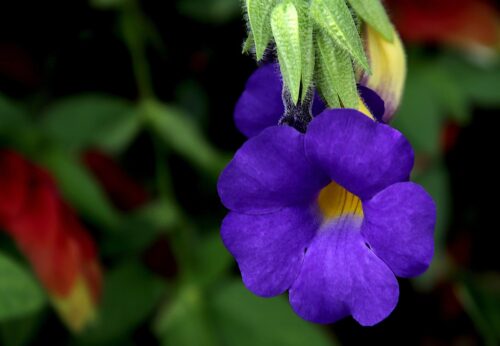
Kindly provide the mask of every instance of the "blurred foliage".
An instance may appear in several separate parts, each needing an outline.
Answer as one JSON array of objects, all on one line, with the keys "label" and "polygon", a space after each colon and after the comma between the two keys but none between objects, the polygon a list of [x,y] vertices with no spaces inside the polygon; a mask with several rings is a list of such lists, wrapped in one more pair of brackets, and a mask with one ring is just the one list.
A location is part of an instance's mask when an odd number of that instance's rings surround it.
[{"label": "blurred foliage", "polygon": [[231,0],[181,0],[177,2],[177,8],[181,14],[190,16],[202,22],[215,23],[223,23],[239,17],[241,10],[241,6],[239,1]]},{"label": "blurred foliage", "polygon": [[4,254],[0,252],[0,321],[14,319],[31,314],[41,309],[45,302],[45,296],[36,281],[28,271],[19,264]]},{"label": "blurred foliage", "polygon": [[459,295],[465,307],[474,321],[477,327],[485,337],[485,343],[489,346],[498,345],[500,342],[500,275],[490,273],[481,275],[464,275],[457,285]]},{"label": "blurred foliage", "polygon": [[82,345],[107,345],[118,340],[124,340],[129,339],[132,332],[138,326],[149,316],[150,316],[166,291],[166,283],[158,277],[151,273],[143,266],[140,263],[131,261],[117,265],[112,271],[108,272],[98,321],[87,330],[80,338],[78,342]]}]

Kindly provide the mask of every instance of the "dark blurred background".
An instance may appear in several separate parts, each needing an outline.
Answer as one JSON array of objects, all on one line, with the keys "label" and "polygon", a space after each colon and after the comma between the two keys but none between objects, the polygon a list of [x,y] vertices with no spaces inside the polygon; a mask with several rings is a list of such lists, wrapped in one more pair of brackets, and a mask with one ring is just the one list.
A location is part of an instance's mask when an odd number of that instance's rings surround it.
[{"label": "dark blurred background", "polygon": [[[0,119],[15,106],[25,113],[29,123],[0,122],[0,147],[18,151],[54,176],[63,197],[74,210],[95,242],[103,271],[104,295],[96,310],[101,311],[98,321],[79,333],[70,333],[50,306],[50,290],[35,309],[11,316],[0,313],[0,345],[251,345],[362,345],[366,344],[407,345],[500,345],[500,268],[496,197],[500,98],[499,29],[498,4],[478,1],[389,1],[389,10],[407,45],[409,74],[404,101],[394,125],[407,135],[417,151],[416,180],[427,188],[437,201],[439,213],[435,261],[427,274],[417,280],[400,280],[401,290],[399,306],[387,320],[372,328],[362,328],[350,318],[330,326],[316,327],[294,316],[284,299],[265,300],[251,296],[242,286],[236,266],[218,239],[218,226],[225,213],[214,188],[218,171],[245,140],[232,123],[233,108],[256,64],[253,57],[240,53],[246,31],[239,0],[148,0],[127,4],[121,0],[25,1],[3,1],[0,8]],[[147,120],[129,130],[119,131],[122,119],[98,120],[110,100],[123,102],[126,108]],[[30,265],[5,232],[0,239],[0,250],[30,273]],[[410,35],[420,26],[435,29],[426,35]],[[0,309],[11,304],[0,286]],[[81,192],[96,188],[97,194]],[[203,153],[213,158],[206,162]]]}]

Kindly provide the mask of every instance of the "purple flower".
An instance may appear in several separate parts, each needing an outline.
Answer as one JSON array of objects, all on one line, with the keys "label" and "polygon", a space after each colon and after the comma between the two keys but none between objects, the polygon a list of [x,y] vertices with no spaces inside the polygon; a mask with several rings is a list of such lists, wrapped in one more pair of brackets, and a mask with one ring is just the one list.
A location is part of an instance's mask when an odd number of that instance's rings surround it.
[{"label": "purple flower", "polygon": [[[265,64],[258,68],[249,79],[246,85],[245,90],[236,104],[234,115],[236,126],[246,137],[252,137],[256,135],[266,128],[277,124],[284,113],[284,108],[282,96],[283,83],[281,77],[278,64]],[[384,101],[372,90],[364,86],[359,85],[358,89],[361,97],[377,120],[381,121],[385,111]],[[311,112],[313,116],[318,115],[326,109],[325,105],[317,93],[315,93],[312,102]]]},{"label": "purple flower", "polygon": [[[413,150],[402,134],[388,126],[371,120],[360,112],[348,109],[326,110],[313,119],[304,135],[290,126],[272,126],[262,130],[267,122],[262,112],[277,121],[280,109],[271,96],[272,82],[261,86],[269,88],[266,101],[272,112],[262,106],[260,97],[252,104],[249,100],[243,101],[256,113],[247,113],[255,122],[236,114],[240,129],[249,136],[256,135],[244,144],[221,175],[218,185],[219,196],[230,212],[223,222],[221,232],[223,241],[238,263],[245,286],[259,296],[270,297],[289,291],[289,299],[294,311],[304,319],[319,323],[331,323],[351,314],[361,325],[374,325],[388,316],[396,306],[399,294],[396,277],[412,277],[423,273],[430,264],[433,254],[433,236],[436,213],[432,199],[420,186],[408,181],[413,164]],[[242,98],[258,97],[259,88],[252,89],[252,78]],[[254,74],[254,83],[260,81]]]}]

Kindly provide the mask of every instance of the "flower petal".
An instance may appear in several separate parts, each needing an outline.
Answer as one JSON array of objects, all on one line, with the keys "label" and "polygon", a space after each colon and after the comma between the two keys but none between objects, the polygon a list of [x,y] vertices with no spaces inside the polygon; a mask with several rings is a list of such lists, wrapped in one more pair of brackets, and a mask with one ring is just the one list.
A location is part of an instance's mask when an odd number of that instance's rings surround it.
[{"label": "flower petal", "polygon": [[370,75],[366,74],[360,79],[362,84],[376,91],[382,98],[385,102],[385,113],[382,120],[388,124],[392,119],[400,103],[401,99],[407,72],[406,61],[406,57],[403,45],[397,33],[395,33],[393,42],[388,42],[374,29],[367,25],[365,34],[367,54],[369,58],[372,72]]},{"label": "flower petal", "polygon": [[247,215],[231,212],[225,219],[222,225],[221,234],[224,244],[237,260],[242,275],[243,281],[249,290],[260,296],[269,297],[281,294],[289,288],[298,275],[303,259],[306,247],[308,246],[320,224],[320,220],[314,211],[307,208],[286,208],[275,213],[260,215]]},{"label": "flower petal", "polygon": [[219,195],[224,205],[229,209],[236,212],[260,214],[276,211],[287,206],[303,205],[312,202],[321,189],[328,184],[328,177],[322,175],[320,171],[306,159],[304,147],[304,135],[289,126],[276,126],[267,129],[257,136],[250,139],[238,150],[233,159],[222,173],[219,179],[218,186]]},{"label": "flower petal", "polygon": [[279,71],[279,67],[275,64],[265,64],[258,68],[249,79],[246,85],[245,90],[237,103],[234,114],[235,122],[237,127],[242,133],[248,137],[253,137],[268,127],[277,125],[284,112],[284,108],[282,98],[282,89],[283,85]]},{"label": "flower petal", "polygon": [[316,92],[314,94],[313,101],[312,105],[311,110],[313,116],[316,116],[320,114],[327,108],[325,102],[321,99],[320,95]]},{"label": "flower petal", "polygon": [[365,216],[362,233],[374,251],[392,270],[398,277],[411,277],[419,275],[427,269],[431,262],[434,250],[434,242],[433,237],[436,218],[436,208],[432,199],[422,187],[413,183],[400,183],[391,186],[378,194],[363,204],[363,208]]},{"label": "flower petal", "polygon": [[385,111],[385,104],[381,97],[377,93],[371,89],[361,85],[358,85],[358,91],[363,101],[366,105],[369,110],[376,120],[383,122],[383,118]]},{"label": "flower petal", "polygon": [[371,326],[385,319],[393,310],[397,303],[399,295],[398,283],[394,275],[384,262],[377,257],[365,244],[360,232],[360,218],[344,218],[325,227],[316,237],[308,249],[306,253],[300,274],[290,290],[290,303],[298,315],[307,320],[318,323],[332,323],[347,316],[352,315],[361,325]]},{"label": "flower petal", "polygon": [[385,188],[397,182],[407,181],[413,166],[414,156],[411,146],[404,136],[398,131],[386,125],[375,122],[356,110],[346,109],[326,110],[311,122],[305,136],[305,144],[307,156],[320,167],[329,174],[330,178],[363,200],[368,199]]},{"label": "flower petal", "polygon": [[[283,84],[278,64],[273,63],[260,66],[250,77],[245,87],[245,90],[236,104],[234,115],[235,123],[240,132],[249,138],[255,136],[265,129],[269,127],[277,125],[285,112],[282,95]],[[320,114],[326,107],[324,103],[317,92],[314,92],[311,108],[313,116]]]}]

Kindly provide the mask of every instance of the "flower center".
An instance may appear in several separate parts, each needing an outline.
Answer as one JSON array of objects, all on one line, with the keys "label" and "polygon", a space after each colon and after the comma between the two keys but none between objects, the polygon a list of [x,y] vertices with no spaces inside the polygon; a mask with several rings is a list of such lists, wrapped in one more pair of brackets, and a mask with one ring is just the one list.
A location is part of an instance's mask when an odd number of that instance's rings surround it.
[{"label": "flower center", "polygon": [[324,219],[326,221],[350,215],[359,217],[363,217],[362,203],[360,199],[335,182],[331,182],[330,184],[321,190],[318,199],[319,208]]}]

